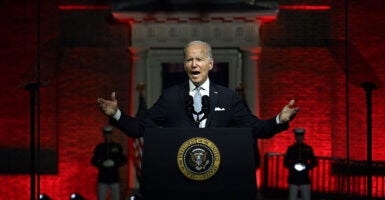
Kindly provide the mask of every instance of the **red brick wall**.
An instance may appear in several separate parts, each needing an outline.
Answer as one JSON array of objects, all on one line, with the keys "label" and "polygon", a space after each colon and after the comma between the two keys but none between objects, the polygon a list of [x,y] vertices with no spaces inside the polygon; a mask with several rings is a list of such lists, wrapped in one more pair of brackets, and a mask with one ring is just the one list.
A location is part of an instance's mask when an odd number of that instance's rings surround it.
[{"label": "red brick wall", "polygon": [[[51,177],[45,176],[42,180],[42,184],[41,191],[51,195],[56,199],[60,199],[67,196],[72,192],[78,192],[88,199],[96,199],[96,181],[97,169],[90,165],[90,161],[95,145],[102,141],[101,131],[101,127],[107,124],[107,119],[99,112],[96,102],[96,97],[109,97],[111,91],[116,90],[118,99],[123,109],[127,108],[129,81],[129,55],[121,48],[116,49],[110,48],[86,48],[67,49],[66,60],[61,66],[59,75],[55,81],[57,93],[57,114],[58,118],[57,122],[59,147],[59,175]],[[115,140],[119,141],[127,152],[127,138],[121,133],[116,130]],[[124,177],[122,185],[123,189],[127,187],[127,177]],[[52,188],[51,182],[57,183],[62,189]],[[119,60],[124,61],[117,65],[114,60]]]},{"label": "red brick wall", "polygon": [[339,74],[342,74],[330,57],[327,49],[323,48],[316,48],[292,47],[290,48],[264,48],[262,53],[260,66],[259,67],[261,76],[260,80],[261,90],[260,88],[261,112],[262,118],[266,118],[274,115],[278,113],[283,105],[285,105],[292,99],[296,99],[296,105],[302,108],[291,125],[291,129],[269,140],[262,140],[261,148],[265,151],[279,152],[284,153],[286,147],[295,140],[291,131],[292,127],[304,127],[307,131],[306,137],[306,142],[313,146],[317,150],[317,155],[324,156],[330,156],[332,153],[332,139],[330,134],[333,130],[333,123],[331,123],[332,109],[336,102],[333,98],[336,89],[344,85],[339,84],[337,78]]}]

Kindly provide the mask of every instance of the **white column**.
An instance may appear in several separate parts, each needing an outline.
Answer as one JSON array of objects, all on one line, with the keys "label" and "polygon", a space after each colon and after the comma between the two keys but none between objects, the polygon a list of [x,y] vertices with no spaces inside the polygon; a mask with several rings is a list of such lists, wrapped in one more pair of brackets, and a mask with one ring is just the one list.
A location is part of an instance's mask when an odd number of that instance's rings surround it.
[{"label": "white column", "polygon": [[261,47],[255,47],[253,48],[241,48],[242,52],[243,70],[243,78],[245,86],[245,90],[246,100],[252,112],[256,114],[258,116],[260,111],[259,104],[260,104],[259,97],[259,86],[258,61],[261,50]]}]

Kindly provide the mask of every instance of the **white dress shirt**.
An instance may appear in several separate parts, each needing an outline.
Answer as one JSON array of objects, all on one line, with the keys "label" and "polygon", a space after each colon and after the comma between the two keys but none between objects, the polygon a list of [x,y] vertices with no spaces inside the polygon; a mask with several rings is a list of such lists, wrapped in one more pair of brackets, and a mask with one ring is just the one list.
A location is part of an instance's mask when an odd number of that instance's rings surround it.
[{"label": "white dress shirt", "polygon": [[[201,96],[207,95],[208,96],[209,96],[210,90],[210,82],[208,78],[203,84],[199,86],[202,89],[200,90]],[[191,80],[189,80],[189,95],[193,97],[194,97],[196,90],[197,92],[196,88],[197,86],[193,84]],[[205,128],[207,119],[205,119],[201,121],[199,125],[199,128]]]}]

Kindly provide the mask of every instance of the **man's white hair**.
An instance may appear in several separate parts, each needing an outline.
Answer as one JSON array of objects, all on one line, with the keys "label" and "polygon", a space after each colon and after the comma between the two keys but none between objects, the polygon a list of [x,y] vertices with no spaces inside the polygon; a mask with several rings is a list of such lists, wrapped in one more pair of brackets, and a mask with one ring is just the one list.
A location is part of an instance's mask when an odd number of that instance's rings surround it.
[{"label": "man's white hair", "polygon": [[213,59],[212,53],[212,49],[210,45],[206,42],[198,40],[195,40],[190,42],[185,46],[184,51],[186,55],[186,50],[189,46],[194,45],[202,45],[206,46],[207,50],[208,57],[209,59]]}]

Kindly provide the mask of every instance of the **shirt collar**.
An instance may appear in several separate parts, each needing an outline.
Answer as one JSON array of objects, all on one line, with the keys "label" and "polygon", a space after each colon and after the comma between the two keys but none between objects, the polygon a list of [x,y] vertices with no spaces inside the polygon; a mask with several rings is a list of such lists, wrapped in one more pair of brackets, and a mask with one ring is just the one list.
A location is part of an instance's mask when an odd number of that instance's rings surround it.
[{"label": "shirt collar", "polygon": [[[202,90],[209,91],[210,81],[208,78],[200,87],[204,89]],[[193,91],[196,87],[192,82],[193,81],[189,80],[189,91]]]}]

